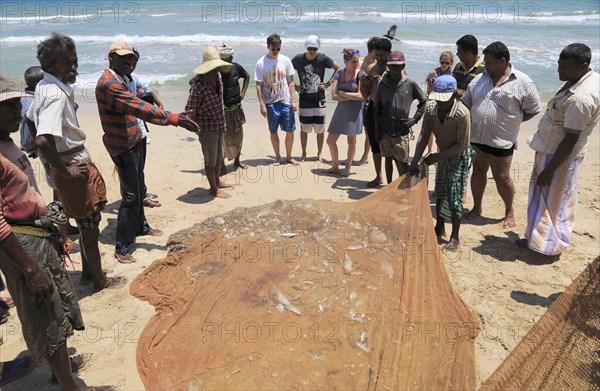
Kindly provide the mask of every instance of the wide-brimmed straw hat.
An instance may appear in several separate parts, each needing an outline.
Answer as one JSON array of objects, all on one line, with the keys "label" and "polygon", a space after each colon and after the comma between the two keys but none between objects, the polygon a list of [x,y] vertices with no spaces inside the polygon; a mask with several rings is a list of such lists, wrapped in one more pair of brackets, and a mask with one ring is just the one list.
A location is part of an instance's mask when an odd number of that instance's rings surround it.
[{"label": "wide-brimmed straw hat", "polygon": [[203,61],[201,65],[194,69],[194,73],[203,75],[215,69],[220,68],[221,71],[225,72],[229,72],[233,66],[233,64],[221,60],[218,50],[212,46],[208,46],[203,53]]},{"label": "wide-brimmed straw hat", "polygon": [[25,93],[21,91],[18,84],[12,80],[9,76],[4,73],[0,72],[0,102],[16,98],[20,98],[26,95]]}]

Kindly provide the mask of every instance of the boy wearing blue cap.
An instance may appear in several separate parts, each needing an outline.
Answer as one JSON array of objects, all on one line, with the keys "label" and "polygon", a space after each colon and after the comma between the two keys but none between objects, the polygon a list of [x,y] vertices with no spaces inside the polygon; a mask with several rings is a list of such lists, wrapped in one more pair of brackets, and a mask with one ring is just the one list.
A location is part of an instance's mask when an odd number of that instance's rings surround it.
[{"label": "boy wearing blue cap", "polygon": [[442,248],[449,251],[457,251],[459,244],[459,230],[463,209],[462,198],[466,188],[467,176],[475,151],[469,146],[471,124],[469,110],[457,97],[456,89],[457,85],[456,79],[449,75],[442,75],[435,80],[425,110],[421,133],[418,140],[414,157],[410,166],[411,174],[418,174],[419,170],[418,163],[433,132],[439,152],[427,155],[424,160],[425,164],[429,165],[437,163],[435,185],[437,221],[435,228],[436,235],[440,237],[445,236],[445,219],[452,221],[452,231],[449,242]]}]

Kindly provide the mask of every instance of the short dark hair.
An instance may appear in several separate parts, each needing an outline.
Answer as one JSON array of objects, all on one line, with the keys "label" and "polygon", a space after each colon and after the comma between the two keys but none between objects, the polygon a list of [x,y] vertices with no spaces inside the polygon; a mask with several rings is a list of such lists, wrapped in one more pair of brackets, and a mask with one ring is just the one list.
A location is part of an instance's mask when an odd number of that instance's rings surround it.
[{"label": "short dark hair", "polygon": [[386,38],[378,38],[375,42],[373,46],[374,51],[375,50],[383,50],[387,52],[391,52],[392,46],[392,44],[390,40]]},{"label": "short dark hair", "polygon": [[27,68],[24,74],[24,78],[26,83],[29,90],[35,90],[38,83],[42,80],[44,75],[41,66],[32,66]]},{"label": "short dark hair", "polygon": [[475,55],[479,54],[478,53],[478,42],[476,38],[472,35],[464,35],[464,36],[457,40],[456,45],[460,47],[463,51],[468,51]]},{"label": "short dark hair", "polygon": [[508,49],[506,45],[499,41],[490,43],[483,51],[484,56],[487,54],[492,56],[497,59],[505,58],[507,62],[510,62],[510,54]]},{"label": "short dark hair", "polygon": [[56,32],[53,32],[50,37],[38,44],[37,49],[37,58],[41,66],[44,71],[55,63],[54,51],[57,49],[61,49],[68,52],[76,50],[75,44],[72,38],[69,37]]},{"label": "short dark hair", "polygon": [[564,60],[571,59],[575,61],[576,65],[580,65],[584,63],[591,64],[591,49],[587,45],[580,43],[574,43],[565,47],[560,53],[559,58]]},{"label": "short dark hair", "polygon": [[274,46],[281,45],[282,41],[279,35],[275,33],[273,34],[271,34],[267,39],[267,45],[270,46]]},{"label": "short dark hair", "polygon": [[375,42],[380,38],[376,36],[374,36],[370,38],[369,39],[367,42],[367,50],[370,54],[374,48],[374,46]]}]

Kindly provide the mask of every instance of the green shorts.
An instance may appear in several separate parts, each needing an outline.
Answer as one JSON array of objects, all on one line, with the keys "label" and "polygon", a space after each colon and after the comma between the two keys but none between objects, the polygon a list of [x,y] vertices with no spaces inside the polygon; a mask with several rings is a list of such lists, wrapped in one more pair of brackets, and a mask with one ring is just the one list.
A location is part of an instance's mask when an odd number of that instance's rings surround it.
[{"label": "green shorts", "polygon": [[8,260],[8,256],[4,249],[0,247],[0,267],[5,275],[8,289],[15,303],[18,316],[22,326],[24,340],[30,353],[40,359],[45,359],[55,354],[59,347],[63,345],[73,333],[73,329],[78,330],[84,330],[84,325],[76,295],[71,280],[67,273],[64,263],[58,254],[54,243],[51,239],[15,233],[17,239],[25,251],[52,280],[54,284],[54,293],[39,307],[33,299],[27,286],[25,276]]}]

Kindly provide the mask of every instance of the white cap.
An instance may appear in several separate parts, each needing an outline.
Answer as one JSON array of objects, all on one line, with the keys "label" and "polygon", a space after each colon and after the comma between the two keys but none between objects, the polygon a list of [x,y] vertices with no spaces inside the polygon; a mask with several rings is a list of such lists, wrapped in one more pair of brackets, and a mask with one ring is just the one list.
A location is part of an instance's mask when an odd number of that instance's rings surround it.
[{"label": "white cap", "polygon": [[304,44],[305,48],[320,48],[320,39],[318,36],[314,35],[311,35],[307,37]]}]

